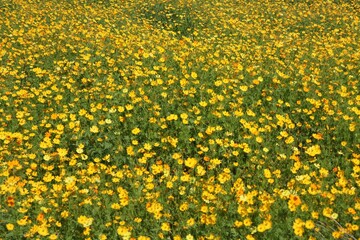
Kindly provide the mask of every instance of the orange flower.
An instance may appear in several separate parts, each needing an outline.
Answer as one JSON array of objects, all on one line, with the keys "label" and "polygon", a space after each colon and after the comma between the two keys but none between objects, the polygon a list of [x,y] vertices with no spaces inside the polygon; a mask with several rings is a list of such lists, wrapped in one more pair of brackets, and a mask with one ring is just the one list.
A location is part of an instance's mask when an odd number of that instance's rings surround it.
[{"label": "orange flower", "polygon": [[44,213],[40,212],[42,213],[39,213],[36,219],[37,221],[42,222],[44,219],[44,215],[45,217]]},{"label": "orange flower", "polygon": [[298,206],[301,204],[301,198],[300,200],[299,196],[294,195],[290,195],[290,200],[289,200],[293,205]]},{"label": "orange flower", "polygon": [[313,137],[318,140],[323,140],[323,134],[319,133],[315,133],[311,135],[313,136]]},{"label": "orange flower", "polygon": [[7,199],[7,205],[10,207],[14,207],[15,205],[15,199],[11,196],[10,195]]}]

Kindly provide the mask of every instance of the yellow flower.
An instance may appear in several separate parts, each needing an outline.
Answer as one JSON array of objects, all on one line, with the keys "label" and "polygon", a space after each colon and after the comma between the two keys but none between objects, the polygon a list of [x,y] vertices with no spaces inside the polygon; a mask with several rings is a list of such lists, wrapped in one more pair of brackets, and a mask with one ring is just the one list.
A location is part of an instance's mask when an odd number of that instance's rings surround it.
[{"label": "yellow flower", "polygon": [[188,208],[188,204],[186,203],[182,203],[184,204],[181,204],[179,208],[181,212],[182,211],[186,211]]},{"label": "yellow flower", "polygon": [[262,232],[266,231],[265,226],[263,224],[259,224],[257,227],[257,230],[258,232]]},{"label": "yellow flower", "polygon": [[128,228],[124,226],[119,226],[121,227],[118,227],[117,231],[118,235],[122,236],[124,238],[128,239],[131,235],[131,233]]},{"label": "yellow flower", "polygon": [[252,222],[250,218],[246,218],[243,222],[245,226],[251,226],[252,224]]},{"label": "yellow flower", "polygon": [[290,144],[294,142],[294,137],[293,136],[289,136],[285,141],[286,144]]},{"label": "yellow flower", "polygon": [[350,123],[349,128],[350,131],[353,132],[356,130],[356,124],[357,123],[354,122]]},{"label": "yellow flower", "polygon": [[[151,238],[149,237],[144,236],[140,236],[139,235],[138,240],[151,240]],[[175,240],[175,237],[174,238]]]},{"label": "yellow flower", "polygon": [[129,104],[128,103],[125,107],[125,109],[129,111],[133,109],[135,107],[133,105]]},{"label": "yellow flower", "polygon": [[264,221],[264,222],[258,225],[257,227],[257,231],[260,232],[265,232],[265,231],[270,229],[272,226],[272,225],[271,221]]},{"label": "yellow flower", "polygon": [[307,154],[313,157],[314,156],[319,155],[321,152],[320,146],[319,145],[316,145],[309,147],[306,151]]},{"label": "yellow flower", "polygon": [[56,240],[58,238],[56,234],[51,234],[49,237],[50,240]]},{"label": "yellow flower", "polygon": [[187,158],[185,161],[185,166],[189,167],[190,168],[194,168],[196,166],[197,162],[198,161],[194,158]]},{"label": "yellow flower", "polygon": [[152,148],[151,144],[147,143],[144,144],[144,149],[150,151]]},{"label": "yellow flower", "polygon": [[318,140],[323,140],[323,134],[319,133],[315,133],[311,135],[313,136],[312,137]]},{"label": "yellow flower", "polygon": [[304,223],[301,219],[297,218],[297,220],[296,218],[293,224],[293,229],[296,236],[302,236],[304,232],[304,228],[303,227]]},{"label": "yellow flower", "polygon": [[79,112],[80,117],[81,116],[84,116],[87,112],[85,109],[81,109]]},{"label": "yellow flower", "polygon": [[187,226],[190,227],[194,225],[195,223],[195,219],[193,218],[191,218],[187,220]]},{"label": "yellow flower", "polygon": [[84,149],[79,147],[76,149],[76,151],[79,155],[80,154],[84,152]]},{"label": "yellow flower", "polygon": [[49,234],[48,229],[45,225],[41,225],[41,227],[40,225],[37,231],[39,235],[44,236],[50,235]]},{"label": "yellow flower", "polygon": [[246,92],[248,90],[248,86],[245,85],[241,85],[240,88],[241,91]]},{"label": "yellow flower", "polygon": [[325,207],[323,210],[323,216],[330,218],[331,218],[333,213],[333,209],[329,208],[330,207]]},{"label": "yellow flower", "polygon": [[99,131],[98,127],[94,125],[94,127],[93,125],[90,129],[90,132],[94,133],[98,133]]},{"label": "yellow flower", "polygon": [[202,100],[199,104],[200,106],[205,107],[207,106],[207,102],[203,101]]},{"label": "yellow flower", "polygon": [[124,113],[125,109],[123,106],[119,106],[117,110],[118,110],[118,112],[122,113],[123,111]]},{"label": "yellow flower", "polygon": [[186,240],[194,240],[194,237],[190,234],[189,234],[186,236]]},{"label": "yellow flower", "polygon": [[197,74],[196,72],[192,72],[191,75],[192,78],[195,79],[196,79],[198,75]]},{"label": "yellow flower", "polygon": [[332,234],[332,236],[335,238],[333,239],[338,239],[342,237],[343,234],[339,231],[334,231]]},{"label": "yellow flower", "polygon": [[261,143],[263,142],[263,138],[259,136],[256,137],[256,142]]},{"label": "yellow flower", "polygon": [[47,161],[51,160],[51,156],[49,154],[45,154],[43,157],[44,160]]},{"label": "yellow flower", "polygon": [[91,228],[90,227],[86,227],[83,232],[83,235],[87,236],[90,235]]},{"label": "yellow flower", "polygon": [[265,178],[271,178],[272,175],[270,170],[268,169],[264,169],[264,174]]},{"label": "yellow flower", "polygon": [[93,218],[89,218],[85,216],[81,215],[82,216],[78,217],[77,221],[84,227],[88,227],[92,224],[93,220]]},{"label": "yellow flower", "polygon": [[86,61],[89,61],[91,57],[91,54],[81,54],[82,59]]},{"label": "yellow flower", "polygon": [[204,167],[200,165],[196,167],[196,171],[198,176],[202,176],[205,175],[206,171]]},{"label": "yellow flower", "polygon": [[126,149],[127,154],[130,156],[134,156],[135,154],[134,150],[132,146],[128,146]]},{"label": "yellow flower", "polygon": [[311,213],[312,217],[312,218],[317,219],[319,218],[319,213],[317,212],[312,211],[314,212]]},{"label": "yellow flower", "polygon": [[237,228],[241,227],[242,225],[243,227],[243,222],[241,221],[236,220],[234,223],[234,226]]},{"label": "yellow flower", "polygon": [[99,239],[102,240],[106,240],[107,238],[108,237],[104,234],[100,234],[102,235],[99,235]]},{"label": "yellow flower", "polygon": [[6,226],[7,230],[12,231],[14,229],[14,225],[10,223],[6,224]]},{"label": "yellow flower", "polygon": [[69,212],[65,210],[66,211],[62,211],[60,215],[62,218],[67,218],[69,216]]},{"label": "yellow flower", "polygon": [[68,151],[67,149],[61,148],[57,148],[58,155],[61,157],[65,157],[67,155]]},{"label": "yellow flower", "polygon": [[26,216],[21,219],[17,221],[18,225],[23,226],[27,224],[28,222],[28,217]]},{"label": "yellow flower", "polygon": [[315,226],[314,222],[311,220],[307,220],[305,223],[305,227],[308,229],[313,229]]},{"label": "yellow flower", "polygon": [[261,224],[264,226],[265,230],[267,230],[272,228],[272,222],[270,220],[266,220]]},{"label": "yellow flower", "polygon": [[132,134],[136,135],[140,133],[142,131],[138,128],[135,128],[132,130]]},{"label": "yellow flower", "polygon": [[166,120],[168,121],[177,120],[178,118],[179,117],[175,114],[169,114],[171,115],[167,116]]},{"label": "yellow flower", "polygon": [[117,210],[121,208],[121,205],[118,203],[112,203],[111,206],[112,209],[116,209]]},{"label": "yellow flower", "polygon": [[246,237],[247,240],[255,240],[255,239],[252,235],[248,234]]},{"label": "yellow flower", "polygon": [[170,224],[166,222],[164,223],[162,223],[161,228],[163,231],[170,231],[171,229]]},{"label": "yellow flower", "polygon": [[280,70],[276,69],[276,73],[282,78],[287,79],[289,78],[289,76],[281,72]]}]

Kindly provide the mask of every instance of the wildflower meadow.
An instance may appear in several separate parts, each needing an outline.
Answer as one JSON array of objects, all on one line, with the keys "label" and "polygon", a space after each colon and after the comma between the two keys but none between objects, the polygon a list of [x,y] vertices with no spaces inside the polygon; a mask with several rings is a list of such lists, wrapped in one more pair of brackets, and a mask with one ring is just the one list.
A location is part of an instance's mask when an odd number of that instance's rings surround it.
[{"label": "wildflower meadow", "polygon": [[222,239],[227,240],[360,239],[360,2],[355,0],[260,0],[147,0],[0,0],[0,239],[103,240],[108,239],[145,240],[154,239],[189,240]]}]

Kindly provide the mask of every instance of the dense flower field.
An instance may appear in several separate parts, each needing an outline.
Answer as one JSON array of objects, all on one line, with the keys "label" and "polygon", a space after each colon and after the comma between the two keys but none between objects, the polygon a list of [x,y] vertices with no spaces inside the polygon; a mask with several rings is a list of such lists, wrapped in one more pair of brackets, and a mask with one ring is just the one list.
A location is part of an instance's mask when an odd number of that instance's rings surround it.
[{"label": "dense flower field", "polygon": [[0,239],[175,239],[360,239],[360,82],[360,5],[357,1],[333,0],[324,1],[286,0],[279,1],[221,0],[153,0],[145,1],[123,0],[7,0],[0,3]]}]

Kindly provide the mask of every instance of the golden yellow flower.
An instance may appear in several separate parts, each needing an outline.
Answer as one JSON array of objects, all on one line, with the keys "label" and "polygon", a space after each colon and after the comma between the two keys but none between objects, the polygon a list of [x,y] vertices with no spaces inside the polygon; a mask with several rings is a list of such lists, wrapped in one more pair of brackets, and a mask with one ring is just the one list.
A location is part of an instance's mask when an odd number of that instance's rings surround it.
[{"label": "golden yellow flower", "polygon": [[305,223],[305,227],[308,229],[313,229],[315,227],[315,223],[311,220],[307,220]]},{"label": "golden yellow flower", "polygon": [[333,234],[331,235],[335,238],[333,239],[338,239],[342,237],[344,235],[339,231],[335,231],[331,233]]},{"label": "golden yellow flower", "polygon": [[37,230],[38,234],[42,236],[46,236],[49,235],[48,228],[44,225],[40,225],[42,226],[39,226]]},{"label": "golden yellow flower", "polygon": [[323,134],[319,133],[315,133],[311,135],[313,136],[312,137],[318,140],[323,140]]},{"label": "golden yellow flower", "polygon": [[189,234],[186,236],[186,240],[194,240],[194,239],[193,235]]},{"label": "golden yellow flower", "polygon": [[195,223],[195,219],[193,218],[191,218],[187,220],[187,226],[190,227],[194,225]]},{"label": "golden yellow flower", "polygon": [[[151,238],[149,237],[144,236],[140,236],[139,235],[138,240],[151,240]],[[175,235],[174,240],[176,237]],[[181,238],[179,239],[181,240]]]},{"label": "golden yellow flower", "polygon": [[234,223],[234,226],[237,228],[241,227],[242,225],[243,227],[243,222],[241,221],[236,220]]},{"label": "golden yellow flower", "polygon": [[122,236],[124,238],[129,238],[131,236],[131,232],[128,227],[123,226],[119,226],[117,229],[117,231],[118,235]]},{"label": "golden yellow flower", "polygon": [[68,151],[67,149],[61,148],[57,148],[57,152],[60,157],[65,157],[67,155]]},{"label": "golden yellow flower", "polygon": [[265,178],[271,178],[272,175],[270,170],[268,169],[264,169],[264,174]]},{"label": "golden yellow flower", "polygon": [[309,155],[313,157],[320,154],[321,153],[321,149],[319,145],[315,145],[310,147],[305,151],[305,152]]},{"label": "golden yellow flower", "polygon": [[98,127],[94,125],[94,127],[93,125],[90,129],[90,132],[94,133],[98,133],[99,132],[99,128]]},{"label": "golden yellow flower", "polygon": [[163,223],[162,222],[161,229],[164,231],[170,231],[171,229],[170,224],[167,222]]},{"label": "golden yellow flower", "polygon": [[142,131],[138,128],[134,128],[133,130],[132,128],[132,134],[136,135],[140,133]]},{"label": "golden yellow flower", "polygon": [[99,240],[106,240],[107,238],[108,237],[104,234],[100,234],[99,236]]},{"label": "golden yellow flower", "polygon": [[196,79],[198,76],[196,72],[191,72],[191,77],[194,79]]},{"label": "golden yellow flower", "polygon": [[179,208],[181,212],[182,211],[186,211],[188,208],[188,203],[185,203],[181,204]]},{"label": "golden yellow flower", "polygon": [[257,230],[258,232],[262,232],[266,231],[266,229],[264,225],[265,224],[260,224],[257,226]]},{"label": "golden yellow flower", "polygon": [[23,226],[27,224],[28,224],[27,217],[25,217],[17,221],[17,224],[21,226]]},{"label": "golden yellow flower", "polygon": [[55,234],[51,234],[49,237],[50,240],[54,240],[58,239],[58,236]]},{"label": "golden yellow flower", "polygon": [[246,236],[246,240],[255,240],[255,237],[249,234],[247,235]]},{"label": "golden yellow flower", "polygon": [[10,223],[6,224],[6,227],[8,231],[12,231],[14,229],[14,225]]},{"label": "golden yellow flower", "polygon": [[247,226],[251,226],[252,224],[252,222],[250,218],[246,218],[243,222],[244,225]]},{"label": "golden yellow flower", "polygon": [[82,215],[77,218],[77,222],[81,224],[84,227],[88,227],[92,225],[94,219],[90,217],[90,218],[83,215]]},{"label": "golden yellow flower", "polygon": [[194,158],[187,158],[185,161],[185,166],[189,167],[190,168],[194,168],[196,165],[198,161]]},{"label": "golden yellow flower", "polygon": [[330,218],[332,218],[333,210],[332,208],[326,207],[324,208],[322,214],[323,212],[323,216]]},{"label": "golden yellow flower", "polygon": [[301,219],[297,218],[297,220],[296,218],[293,224],[293,229],[296,236],[303,236],[304,232],[304,227],[303,229],[304,223]]}]

